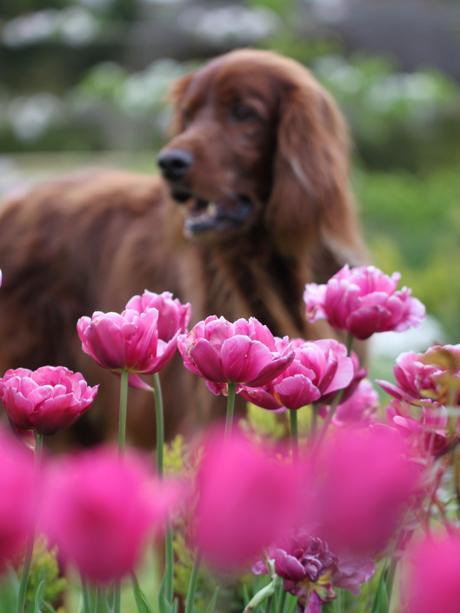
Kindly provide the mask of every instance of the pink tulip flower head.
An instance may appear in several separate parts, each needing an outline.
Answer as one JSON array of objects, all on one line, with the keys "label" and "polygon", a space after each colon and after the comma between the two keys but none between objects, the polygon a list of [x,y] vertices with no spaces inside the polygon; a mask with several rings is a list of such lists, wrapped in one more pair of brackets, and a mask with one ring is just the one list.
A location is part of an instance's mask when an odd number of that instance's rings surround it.
[{"label": "pink tulip flower head", "polygon": [[178,331],[173,337],[166,341],[159,337],[159,311],[153,307],[141,312],[133,308],[126,308],[121,314],[112,312],[108,313],[94,312],[91,318],[85,316],[78,319],[77,328],[83,351],[89,355],[102,367],[118,372],[125,369],[134,374],[152,374],[157,372],[167,364],[173,356],[176,349]]},{"label": "pink tulip flower head", "polygon": [[186,368],[206,380],[210,389],[215,393],[226,393],[228,383],[244,384],[252,387],[266,384],[283,371],[294,358],[294,352],[289,348],[279,351],[270,330],[253,317],[248,320],[240,319],[233,323],[229,322],[222,317],[210,316],[194,326],[190,332],[179,337],[178,346]]},{"label": "pink tulip flower head", "polygon": [[237,571],[248,567],[268,546],[281,540],[291,531],[299,512],[300,471],[297,465],[290,462],[284,462],[271,450],[256,445],[239,433],[225,439],[221,432],[213,432],[206,441],[196,480],[198,498],[194,518],[192,536],[195,545],[205,561],[219,571]]},{"label": "pink tulip flower head", "polygon": [[398,527],[411,502],[419,478],[420,470],[408,456],[409,448],[398,431],[382,425],[369,427],[341,427],[330,433],[320,446],[312,449],[307,484],[307,523],[316,527],[315,533],[325,539],[338,555],[355,555],[361,557],[371,557],[383,549]]},{"label": "pink tulip flower head", "polygon": [[406,613],[458,613],[460,598],[460,535],[456,533],[452,535],[430,537],[414,546],[407,554],[407,576],[403,584],[403,605],[402,610]]},{"label": "pink tulip flower head", "polygon": [[397,290],[400,274],[396,273],[389,277],[373,266],[350,268],[346,265],[324,285],[307,284],[304,295],[307,318],[311,322],[321,319],[327,319],[331,326],[339,330],[346,330],[358,339],[366,339],[376,332],[394,331],[400,332],[419,325],[424,320],[425,310],[421,302],[412,296],[408,288]]},{"label": "pink tulip flower head", "polygon": [[75,373],[64,367],[45,366],[33,371],[22,368],[8,370],[0,380],[0,398],[10,421],[15,427],[21,430],[33,429],[42,434],[53,434],[58,430],[71,425],[91,406],[97,393],[99,386],[89,387],[80,372]]},{"label": "pink tulip flower head", "polygon": [[37,474],[34,467],[33,454],[2,430],[0,434],[0,453],[1,457],[0,474],[0,573],[4,570],[7,564],[15,561],[24,551],[27,539],[33,527],[37,504],[36,489]]},{"label": "pink tulip flower head", "polygon": [[152,535],[164,528],[168,515],[178,503],[180,491],[176,486],[151,478],[144,463],[138,457],[126,454],[122,458],[116,450],[101,448],[65,460],[51,472],[45,491],[41,527],[52,543],[56,544],[64,561],[75,566],[83,577],[91,582],[104,584],[113,581],[118,581],[133,571],[139,562],[145,546]]},{"label": "pink tulip flower head", "polygon": [[277,410],[284,407],[291,410],[298,409],[313,402],[320,402],[325,396],[330,395],[334,396],[337,391],[347,387],[353,379],[354,370],[352,358],[347,356],[347,348],[336,340],[324,340],[308,342],[298,339],[290,342],[286,339],[277,339],[276,343],[280,352],[290,349],[294,351],[294,359],[288,367],[269,384],[252,388],[244,386],[241,395],[254,404],[269,410]]},{"label": "pink tulip flower head", "polygon": [[185,332],[190,320],[191,314],[191,306],[189,303],[183,304],[169,292],[163,292],[160,294],[145,290],[143,294],[134,296],[130,299],[126,305],[126,309],[133,309],[141,313],[146,312],[149,308],[154,308],[158,310],[158,338],[167,343],[181,333]]},{"label": "pink tulip flower head", "polygon": [[433,346],[424,353],[407,352],[400,355],[397,359],[394,371],[396,385],[381,380],[377,382],[386,392],[398,400],[414,405],[429,407],[444,405],[460,405],[460,345],[446,345],[444,346]]}]

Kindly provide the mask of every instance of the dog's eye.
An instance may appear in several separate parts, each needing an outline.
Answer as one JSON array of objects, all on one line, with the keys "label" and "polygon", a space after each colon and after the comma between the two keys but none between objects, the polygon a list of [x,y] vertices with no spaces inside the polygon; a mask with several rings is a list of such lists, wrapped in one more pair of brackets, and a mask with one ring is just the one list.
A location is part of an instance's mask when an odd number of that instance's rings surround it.
[{"label": "dog's eye", "polygon": [[243,122],[244,121],[250,121],[257,120],[258,116],[255,110],[251,107],[245,104],[241,103],[235,103],[231,109],[231,116],[234,120]]}]

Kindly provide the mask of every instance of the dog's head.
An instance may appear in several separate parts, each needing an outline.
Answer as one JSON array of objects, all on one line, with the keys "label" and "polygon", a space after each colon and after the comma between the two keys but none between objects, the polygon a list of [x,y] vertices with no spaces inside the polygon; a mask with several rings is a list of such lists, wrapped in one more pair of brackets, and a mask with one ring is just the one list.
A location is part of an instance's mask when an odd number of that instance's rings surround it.
[{"label": "dog's head", "polygon": [[293,61],[270,52],[239,49],[218,58],[176,82],[171,95],[175,110],[173,122],[174,138],[158,155],[158,164],[175,200],[184,205],[186,234],[191,237],[221,240],[225,237],[238,238],[255,226],[262,227],[283,252],[288,254],[307,242],[342,241],[346,247],[357,233],[354,224],[354,209],[348,189],[348,142],[346,128],[335,103],[304,67]]}]

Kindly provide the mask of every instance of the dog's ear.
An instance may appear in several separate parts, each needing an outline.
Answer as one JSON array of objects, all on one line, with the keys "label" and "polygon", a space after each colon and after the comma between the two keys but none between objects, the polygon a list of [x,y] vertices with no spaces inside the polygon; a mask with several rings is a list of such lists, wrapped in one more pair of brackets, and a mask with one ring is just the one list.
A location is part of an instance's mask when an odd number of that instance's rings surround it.
[{"label": "dog's ear", "polygon": [[172,134],[176,134],[180,132],[184,129],[184,118],[181,103],[190,84],[193,78],[193,73],[189,73],[174,81],[170,89],[168,96],[168,100],[172,106],[172,115],[170,123],[170,130]]},{"label": "dog's ear", "polygon": [[303,83],[292,83],[283,94],[280,110],[272,192],[266,211],[267,225],[281,251],[288,255],[294,255],[299,248],[308,249],[312,257],[321,251],[327,250],[331,269],[336,269],[346,262],[359,259],[359,255],[363,250],[354,202],[349,187],[349,146],[347,130],[343,119],[333,100],[309,74],[306,70]]}]

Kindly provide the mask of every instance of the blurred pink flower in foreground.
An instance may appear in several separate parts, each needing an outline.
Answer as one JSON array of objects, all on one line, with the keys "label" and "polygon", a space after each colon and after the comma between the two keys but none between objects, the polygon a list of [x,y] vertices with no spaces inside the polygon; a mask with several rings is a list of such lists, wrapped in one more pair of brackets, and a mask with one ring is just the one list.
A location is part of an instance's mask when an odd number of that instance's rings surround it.
[{"label": "blurred pink flower in foreground", "polygon": [[1,459],[0,472],[0,571],[3,571],[7,563],[14,561],[22,554],[28,537],[31,532],[38,503],[36,495],[36,482],[37,476],[34,465],[33,454],[1,429],[0,431],[0,455]]},{"label": "blurred pink flower in foreground", "polygon": [[141,313],[146,311],[151,308],[157,309],[159,314],[158,319],[158,335],[161,340],[167,342],[174,338],[178,332],[184,332],[189,324],[191,313],[191,306],[189,303],[183,304],[169,292],[165,291],[160,294],[155,293],[145,289],[143,294],[133,296],[126,304],[126,309],[133,309]]},{"label": "blurred pink flower in foreground", "polygon": [[306,490],[306,525],[313,527],[314,533],[326,540],[338,556],[348,554],[362,557],[371,556],[382,550],[395,532],[409,506],[420,477],[420,468],[408,457],[409,447],[398,431],[383,425],[376,425],[369,427],[347,426],[330,431],[319,448],[314,445],[310,453]]},{"label": "blurred pink flower in foreground", "polygon": [[124,310],[121,314],[112,312],[104,313],[97,311],[90,318],[86,316],[79,318],[77,325],[77,329],[82,345],[83,351],[89,355],[102,367],[117,371],[127,369],[130,373],[143,374],[152,374],[157,372],[167,364],[173,356],[176,349],[178,331],[173,337],[166,341],[160,338],[158,329],[159,313],[157,309],[151,308],[142,312],[132,308]]},{"label": "blurred pink flower in foreground", "polygon": [[458,613],[460,606],[460,535],[456,533],[452,535],[427,537],[423,542],[417,544],[407,553],[408,574],[403,583],[403,612],[408,613]]},{"label": "blurred pink flower in foreground", "polygon": [[64,367],[45,366],[33,371],[23,368],[8,370],[0,380],[0,398],[10,421],[17,428],[21,430],[34,429],[43,434],[52,434],[58,430],[71,425],[91,406],[97,393],[99,386],[89,387],[81,374],[73,372]]},{"label": "blurred pink flower in foreground", "polygon": [[224,571],[237,571],[249,566],[269,546],[282,540],[291,530],[299,516],[300,488],[300,473],[297,465],[277,457],[274,450],[257,445],[238,433],[227,439],[219,432],[213,432],[206,440],[196,480],[198,499],[193,522],[192,539],[204,560],[216,569]]},{"label": "blurred pink flower in foreground", "polygon": [[147,465],[137,457],[128,454],[121,457],[117,451],[106,447],[69,458],[61,462],[50,473],[45,489],[41,527],[52,543],[57,545],[61,556],[66,563],[74,564],[84,578],[95,583],[118,581],[133,571],[139,562],[148,538],[163,529],[169,514],[177,507],[182,494],[180,486],[174,483],[165,482],[152,478],[147,470]]},{"label": "blurred pink flower in foreground", "polygon": [[196,324],[189,333],[179,336],[178,347],[183,359],[185,367],[193,373],[206,379],[209,388],[215,393],[225,393],[229,382],[244,384],[250,386],[265,385],[282,372],[294,358],[294,352],[288,347],[281,351],[277,348],[274,337],[266,326],[262,325],[256,318],[240,319],[232,323],[212,315]]},{"label": "blurred pink flower in foreground", "polygon": [[244,387],[241,395],[254,404],[269,410],[276,410],[281,408],[298,409],[313,402],[318,402],[326,395],[330,394],[334,396],[336,391],[347,387],[353,379],[354,369],[351,357],[347,357],[347,348],[336,340],[324,340],[308,342],[298,339],[290,342],[286,339],[276,339],[276,345],[280,352],[290,349],[294,351],[295,358],[290,365],[268,385],[252,388]]},{"label": "blurred pink flower in foreground", "polygon": [[460,405],[460,345],[431,346],[425,353],[406,352],[397,357],[394,373],[396,385],[382,380],[376,381],[386,392],[398,400],[404,401],[410,404],[422,406],[451,405]]},{"label": "blurred pink flower in foreground", "polygon": [[307,318],[311,322],[326,318],[332,327],[350,332],[357,339],[366,339],[376,332],[394,331],[399,332],[418,325],[424,320],[425,308],[420,301],[412,297],[409,289],[396,290],[400,277],[398,272],[389,277],[373,266],[350,268],[346,265],[324,285],[306,284],[304,296]]}]

